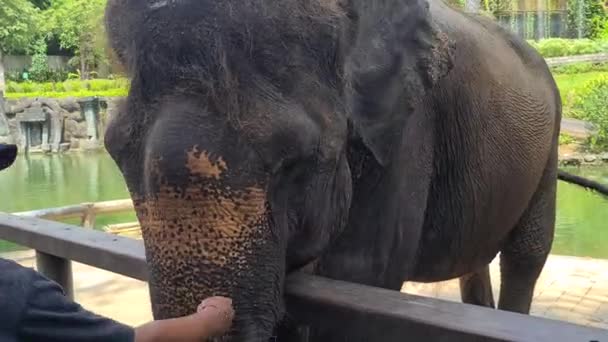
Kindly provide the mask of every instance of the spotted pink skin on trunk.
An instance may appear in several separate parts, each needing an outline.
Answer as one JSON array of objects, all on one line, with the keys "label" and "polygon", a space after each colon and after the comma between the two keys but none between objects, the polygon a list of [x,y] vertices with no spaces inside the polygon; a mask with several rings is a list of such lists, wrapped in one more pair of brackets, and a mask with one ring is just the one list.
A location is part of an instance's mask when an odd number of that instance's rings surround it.
[{"label": "spotted pink skin on trunk", "polygon": [[[161,184],[158,193],[141,198],[132,195],[137,215],[140,222],[151,272],[150,286],[153,299],[153,309],[156,320],[192,314],[204,298],[214,295],[232,296],[244,284],[239,284],[237,274],[246,273],[256,265],[250,264],[256,254],[271,239],[268,221],[269,213],[265,187],[254,185],[238,190],[222,186],[223,174],[229,167],[220,157],[212,161],[206,151],[199,151],[196,147],[187,152],[186,166],[192,177],[186,188],[179,188]],[[157,163],[152,163],[148,171],[151,179],[163,179]],[[210,183],[199,179],[212,179]]]}]

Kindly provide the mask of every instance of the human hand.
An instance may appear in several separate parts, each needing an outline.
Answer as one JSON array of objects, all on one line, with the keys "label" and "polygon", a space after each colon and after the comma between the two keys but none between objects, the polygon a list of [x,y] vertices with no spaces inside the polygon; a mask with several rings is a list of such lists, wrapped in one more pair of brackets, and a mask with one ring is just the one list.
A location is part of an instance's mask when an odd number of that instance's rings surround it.
[{"label": "human hand", "polygon": [[213,297],[210,297],[202,301],[197,308],[197,315],[204,321],[212,336],[217,336],[225,334],[230,329],[235,313],[232,304],[232,300],[229,298],[217,296]]}]

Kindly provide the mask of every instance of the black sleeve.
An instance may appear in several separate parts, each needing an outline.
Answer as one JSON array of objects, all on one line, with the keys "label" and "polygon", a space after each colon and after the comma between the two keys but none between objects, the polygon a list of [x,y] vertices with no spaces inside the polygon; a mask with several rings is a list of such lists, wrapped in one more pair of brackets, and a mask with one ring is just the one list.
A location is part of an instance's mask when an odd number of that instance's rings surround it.
[{"label": "black sleeve", "polygon": [[38,341],[55,342],[88,341],[92,342],[103,341],[130,342],[134,341],[134,329],[104,317],[96,315],[84,309],[78,304],[66,297],[60,286],[37,273],[32,272],[32,280],[30,289],[21,318],[18,324],[18,331],[19,341]]}]

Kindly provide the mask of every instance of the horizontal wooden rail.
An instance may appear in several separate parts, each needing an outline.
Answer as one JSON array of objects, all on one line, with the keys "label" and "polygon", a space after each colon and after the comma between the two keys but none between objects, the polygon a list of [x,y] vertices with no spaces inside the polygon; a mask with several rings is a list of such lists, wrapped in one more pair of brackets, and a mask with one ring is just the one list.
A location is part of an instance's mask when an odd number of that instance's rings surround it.
[{"label": "horizontal wooden rail", "polygon": [[[371,328],[382,336],[391,336],[397,331],[399,339],[381,338],[382,342],[413,341],[480,341],[555,342],[559,341],[578,342],[608,342],[608,331],[595,328],[590,328],[564,322],[506,312],[453,302],[405,294],[398,292],[327,279],[307,274],[299,273],[288,277],[286,286],[287,300],[289,312],[299,323],[315,326],[329,326],[337,331],[369,333]],[[46,220],[0,213],[0,237],[54,256],[83,263],[144,281],[148,279],[144,248],[141,241]]]},{"label": "horizontal wooden rail", "polygon": [[597,54],[592,54],[578,55],[558,57],[545,58],[547,65],[551,67],[570,64],[579,63],[597,63],[608,62],[608,53],[595,53]]},{"label": "horizontal wooden rail", "polygon": [[69,218],[80,217],[87,212],[92,212],[95,214],[122,212],[133,210],[133,204],[131,199],[122,199],[120,200],[116,200],[100,202],[83,203],[75,205],[53,208],[42,209],[23,212],[14,213],[14,215],[27,217],[44,218],[42,219],[56,220]]}]

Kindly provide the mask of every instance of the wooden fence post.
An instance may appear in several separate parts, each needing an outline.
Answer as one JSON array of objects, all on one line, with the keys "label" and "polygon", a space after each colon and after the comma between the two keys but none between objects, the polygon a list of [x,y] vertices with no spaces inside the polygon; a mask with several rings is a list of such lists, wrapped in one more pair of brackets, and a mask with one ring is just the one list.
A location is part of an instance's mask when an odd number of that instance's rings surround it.
[{"label": "wooden fence post", "polygon": [[36,260],[37,270],[46,277],[58,283],[64,289],[66,296],[73,300],[74,299],[73,282],[71,262],[72,261],[42,252],[36,250]]},{"label": "wooden fence post", "polygon": [[93,207],[91,206],[86,209],[86,210],[83,216],[81,224],[84,228],[88,228],[93,229],[95,226],[96,217],[96,213]]}]

